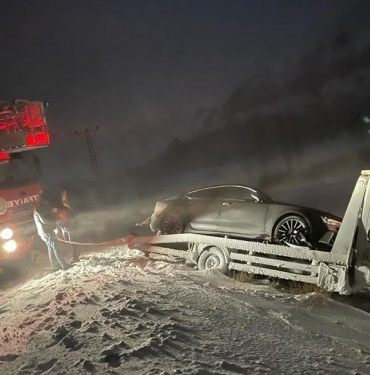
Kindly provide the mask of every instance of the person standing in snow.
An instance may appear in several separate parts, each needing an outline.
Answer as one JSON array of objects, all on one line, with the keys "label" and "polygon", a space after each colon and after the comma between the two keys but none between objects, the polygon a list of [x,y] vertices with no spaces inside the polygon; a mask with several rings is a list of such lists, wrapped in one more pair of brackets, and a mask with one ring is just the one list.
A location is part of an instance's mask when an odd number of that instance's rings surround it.
[{"label": "person standing in snow", "polygon": [[59,220],[60,220],[57,215],[58,209],[52,206],[50,197],[48,197],[44,192],[40,192],[39,201],[34,209],[33,216],[36,226],[38,234],[40,237],[46,244],[48,251],[48,255],[51,266],[54,270],[60,269],[65,270],[69,268],[69,266],[64,259],[63,255],[61,253],[58,248],[56,234],[56,227]]},{"label": "person standing in snow", "polygon": [[72,252],[72,258],[71,263],[79,262],[79,252],[76,245],[71,242],[71,230],[70,226],[72,219],[71,220],[72,215],[72,211],[68,197],[67,192],[64,188],[60,193],[61,207],[58,209],[57,214],[61,221],[60,221],[58,226],[60,238],[66,242],[70,244]]}]

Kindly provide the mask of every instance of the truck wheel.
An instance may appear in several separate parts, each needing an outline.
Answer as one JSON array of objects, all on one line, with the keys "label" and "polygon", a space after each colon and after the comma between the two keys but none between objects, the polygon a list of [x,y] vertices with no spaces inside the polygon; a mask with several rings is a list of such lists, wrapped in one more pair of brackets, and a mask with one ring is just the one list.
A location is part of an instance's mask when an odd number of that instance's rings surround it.
[{"label": "truck wheel", "polygon": [[204,250],[201,254],[198,259],[198,268],[201,270],[214,269],[219,271],[224,274],[226,274],[228,268],[224,253],[220,249],[216,247],[212,247]]},{"label": "truck wheel", "polygon": [[166,213],[161,222],[160,226],[160,230],[161,234],[175,234],[182,233],[184,228],[184,220],[182,215],[179,211],[175,210],[170,210],[170,211]]}]

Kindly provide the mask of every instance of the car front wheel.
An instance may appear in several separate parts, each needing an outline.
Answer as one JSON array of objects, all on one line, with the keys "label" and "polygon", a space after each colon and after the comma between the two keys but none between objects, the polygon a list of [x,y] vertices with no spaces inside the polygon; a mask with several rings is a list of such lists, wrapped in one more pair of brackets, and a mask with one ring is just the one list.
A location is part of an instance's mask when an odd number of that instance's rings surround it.
[{"label": "car front wheel", "polygon": [[298,246],[311,246],[310,241],[311,233],[311,229],[309,223],[304,218],[297,215],[292,215],[286,217],[282,219],[276,224],[273,235],[273,241],[280,244]]}]

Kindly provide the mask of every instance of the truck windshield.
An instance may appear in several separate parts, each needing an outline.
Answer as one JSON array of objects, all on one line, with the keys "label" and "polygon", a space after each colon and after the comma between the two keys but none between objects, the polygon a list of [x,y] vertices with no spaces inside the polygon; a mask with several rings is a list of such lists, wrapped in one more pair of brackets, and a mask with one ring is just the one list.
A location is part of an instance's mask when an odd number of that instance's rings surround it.
[{"label": "truck windshield", "polygon": [[9,159],[0,161],[0,189],[16,187],[19,186],[38,182],[40,176],[39,165],[38,159],[35,156],[31,157],[21,157],[17,155],[16,157],[12,157]]}]

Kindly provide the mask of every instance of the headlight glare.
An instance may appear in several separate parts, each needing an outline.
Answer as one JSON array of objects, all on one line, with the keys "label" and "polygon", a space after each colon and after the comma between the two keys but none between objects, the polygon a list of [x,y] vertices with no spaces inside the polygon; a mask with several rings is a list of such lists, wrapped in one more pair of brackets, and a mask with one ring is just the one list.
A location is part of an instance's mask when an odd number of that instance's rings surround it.
[{"label": "headlight glare", "polygon": [[335,219],[329,217],[323,216],[321,217],[324,223],[330,226],[332,226],[336,228],[340,228],[341,224],[341,221],[339,221]]},{"label": "headlight glare", "polygon": [[3,248],[6,252],[11,253],[15,251],[17,247],[16,241],[13,240],[9,240],[4,243]]},{"label": "headlight glare", "polygon": [[13,236],[13,230],[9,228],[4,228],[4,229],[0,231],[0,237],[5,240],[8,240],[12,238]]}]

